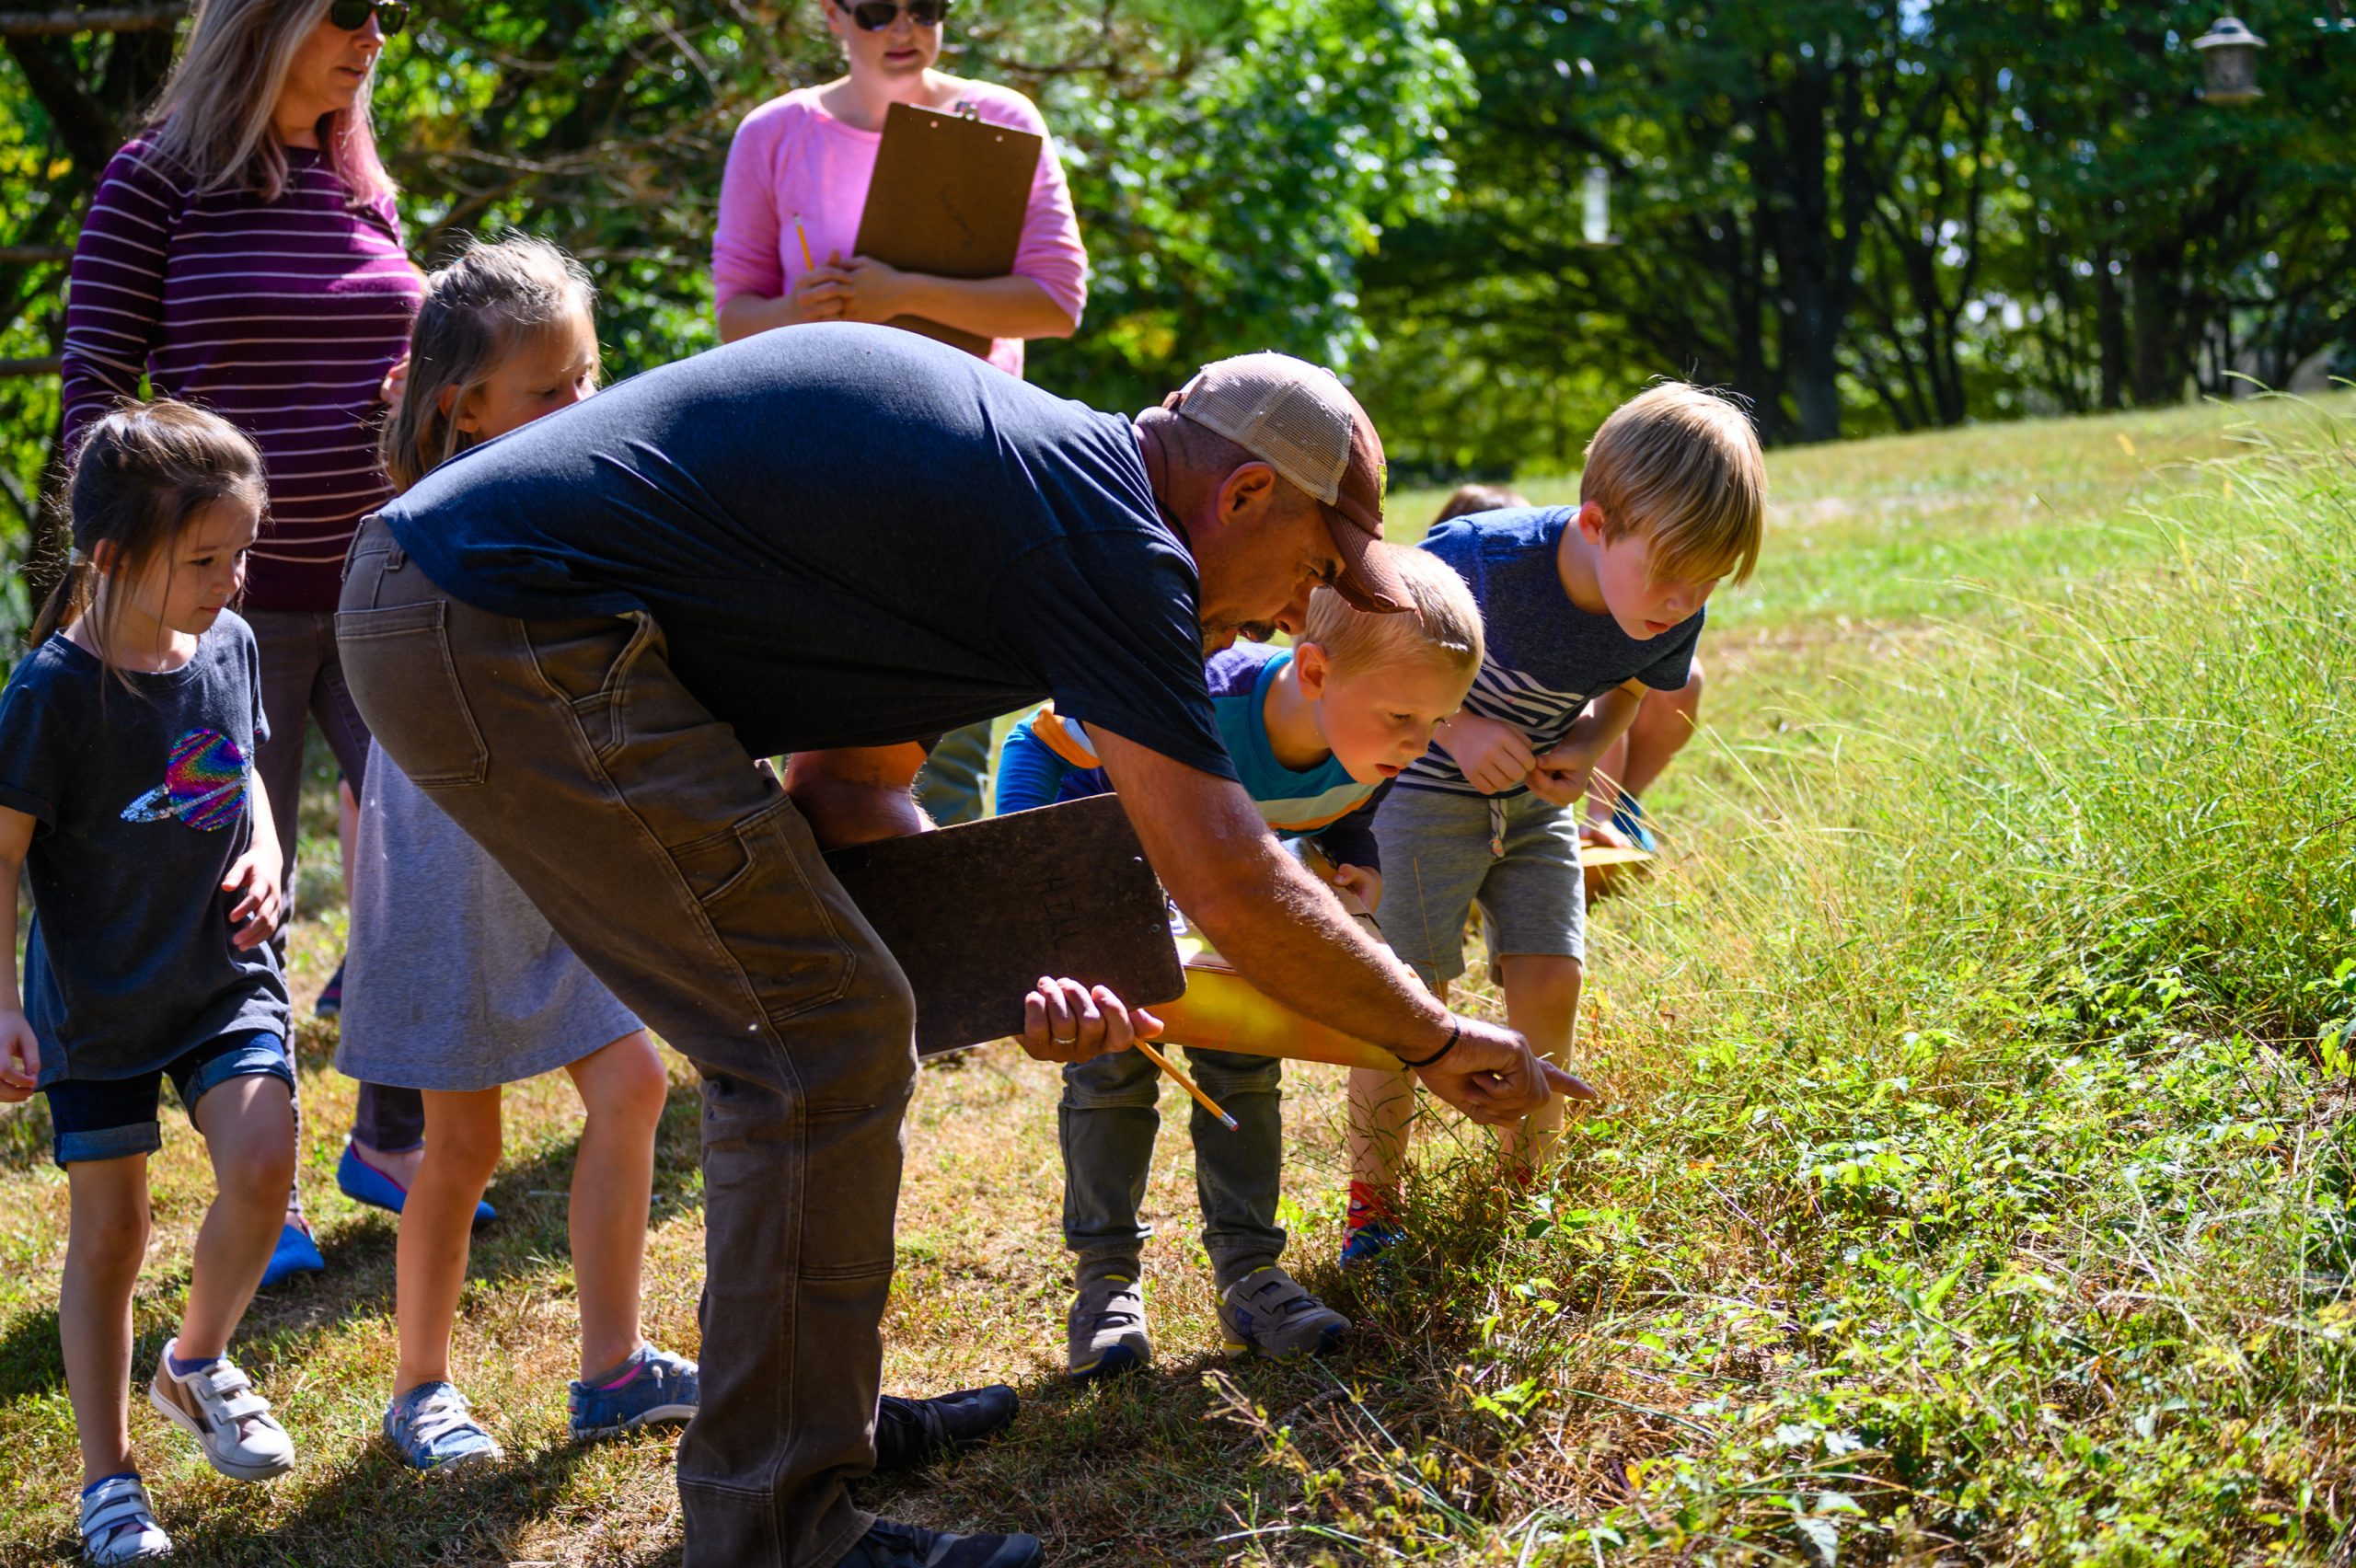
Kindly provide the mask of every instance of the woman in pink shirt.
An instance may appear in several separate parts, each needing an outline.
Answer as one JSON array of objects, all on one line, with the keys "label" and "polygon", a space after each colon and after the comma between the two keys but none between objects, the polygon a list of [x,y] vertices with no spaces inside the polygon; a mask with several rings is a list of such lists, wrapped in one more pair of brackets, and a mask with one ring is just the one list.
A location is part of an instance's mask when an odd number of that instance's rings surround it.
[{"label": "woman in pink shirt", "polygon": [[[741,124],[727,159],[714,242],[713,271],[720,331],[724,342],[801,322],[840,319],[878,324],[908,315],[991,339],[989,362],[1019,378],[1023,373],[1025,339],[1068,337],[1076,330],[1086,299],[1087,261],[1064,173],[1051,142],[1042,148],[1011,273],[999,278],[963,280],[905,271],[856,252],[856,239],[889,107],[895,103],[974,113],[986,121],[1046,136],[1046,125],[1032,101],[1011,89],[935,71],[951,0],[819,0],[822,14],[846,52],[848,74],[832,83],[789,92],[754,110]],[[943,826],[983,816],[991,727],[984,723],[941,737],[917,783],[917,798]]]},{"label": "woman in pink shirt", "polygon": [[997,279],[959,280],[904,271],[855,253],[856,237],[889,106],[899,101],[947,111],[967,106],[984,121],[1045,136],[1046,126],[1031,100],[1011,89],[935,71],[948,0],[819,0],[828,26],[846,50],[848,75],[829,84],[789,92],[758,107],[741,124],[728,157],[715,237],[713,269],[721,335],[727,342],[777,327],[814,320],[880,322],[908,314],[995,340],[988,358],[1011,375],[1022,374],[1024,339],[1071,336],[1085,305],[1087,263],[1064,174],[1051,144],[1042,150],[1012,273]]}]

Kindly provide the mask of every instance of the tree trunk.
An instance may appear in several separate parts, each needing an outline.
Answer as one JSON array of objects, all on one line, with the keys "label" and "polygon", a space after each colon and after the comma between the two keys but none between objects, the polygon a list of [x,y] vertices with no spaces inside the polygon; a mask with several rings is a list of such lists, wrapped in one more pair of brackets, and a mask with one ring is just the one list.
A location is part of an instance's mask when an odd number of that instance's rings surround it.
[{"label": "tree trunk", "polygon": [[2096,321],[2096,325],[2098,374],[2098,407],[2108,411],[2124,408],[2127,352],[2127,338],[2123,304],[2118,280],[2110,269],[2115,263],[2114,253],[2106,246],[2097,250],[2095,259]]},{"label": "tree trunk", "polygon": [[2154,241],[2137,248],[2130,259],[2131,344],[2131,389],[2136,405],[2149,407],[2171,405],[2183,401],[2185,383],[2190,368],[2182,329],[2181,243]]},{"label": "tree trunk", "polygon": [[1761,216],[1776,256],[1783,368],[1793,393],[1796,439],[1806,442],[1836,440],[1840,433],[1837,351],[1846,280],[1836,278],[1830,227],[1830,202],[1825,185],[1829,151],[1825,122],[1829,86],[1821,66],[1799,69],[1780,98],[1759,105],[1761,135],[1754,144],[1750,172],[1761,197]]}]

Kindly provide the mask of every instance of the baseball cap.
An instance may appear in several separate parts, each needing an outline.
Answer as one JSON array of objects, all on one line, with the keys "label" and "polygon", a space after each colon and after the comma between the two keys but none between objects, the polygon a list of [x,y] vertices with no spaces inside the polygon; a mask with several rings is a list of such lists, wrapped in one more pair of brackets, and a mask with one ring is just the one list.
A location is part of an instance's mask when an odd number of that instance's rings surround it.
[{"label": "baseball cap", "polygon": [[1361,406],[1331,370],[1283,353],[1263,352],[1225,359],[1202,367],[1185,386],[1164,400],[1163,407],[1235,443],[1317,501],[1344,566],[1335,588],[1348,603],[1362,610],[1384,614],[1409,610],[1413,603],[1405,584],[1386,556],[1381,536],[1386,468],[1379,435]]}]

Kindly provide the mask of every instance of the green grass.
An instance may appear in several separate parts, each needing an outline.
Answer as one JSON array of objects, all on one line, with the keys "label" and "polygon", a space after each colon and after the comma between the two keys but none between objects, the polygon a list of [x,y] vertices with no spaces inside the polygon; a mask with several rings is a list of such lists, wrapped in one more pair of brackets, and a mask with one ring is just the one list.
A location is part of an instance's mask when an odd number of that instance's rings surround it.
[{"label": "green grass", "polygon": [[[901,1392],[1014,1380],[1027,1406],[1011,1440],[911,1483],[861,1488],[868,1505],[935,1525],[989,1523],[1043,1533],[1057,1562],[2257,1564],[2346,1561],[2356,1438],[2356,1147],[2339,1022],[2356,1013],[2355,431],[2344,398],[1949,432],[1775,455],[1776,525],[1758,582],[1713,606],[1708,729],[1650,801],[1670,840],[1662,873],[1596,914],[1582,1056],[1611,1092],[1539,1193],[1501,1196],[1482,1135],[1440,1118],[1426,1130],[1415,1239],[1380,1290],[1335,1276],[1340,1098],[1331,1075],[1302,1067],[1288,1082],[1293,1262],[1362,1325],[1345,1355],[1299,1368],[1218,1361],[1184,1133],[1161,1144],[1148,1200],[1157,1368],[1102,1391],[1063,1387],[1053,1072],[1000,1047],[924,1074],[913,1119],[885,1377]],[[302,1445],[301,1468],[266,1491],[215,1480],[146,1414],[133,1424],[166,1521],[200,1563],[670,1562],[678,1550],[666,1449],[657,1438],[578,1453],[560,1441],[572,1330],[560,1195],[578,1108],[560,1081],[522,1090],[458,1335],[459,1374],[514,1458],[456,1489],[417,1484],[370,1442],[390,1362],[391,1226],[334,1195],[329,1170],[351,1101],[316,1027],[304,1034],[306,1182],[334,1270],[258,1305],[239,1350]],[[0,1114],[0,1563],[58,1562],[70,1547],[74,1453],[53,1336],[65,1205],[39,1107]],[[690,1351],[701,1235],[685,1066],[664,1135],[649,1280],[650,1326]],[[157,1166],[157,1243],[137,1308],[144,1359],[167,1332],[204,1188],[196,1140],[174,1125]],[[296,935],[298,989],[314,992],[341,938],[330,875]],[[306,844],[323,865],[330,819],[312,799]],[[1418,526],[1437,498],[1407,495],[1395,510]]]}]

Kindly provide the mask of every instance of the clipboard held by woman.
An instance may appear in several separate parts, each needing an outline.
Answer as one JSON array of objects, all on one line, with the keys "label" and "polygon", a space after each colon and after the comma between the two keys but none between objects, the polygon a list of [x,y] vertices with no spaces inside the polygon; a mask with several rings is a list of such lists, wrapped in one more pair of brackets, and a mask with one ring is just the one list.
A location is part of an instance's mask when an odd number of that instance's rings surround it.
[{"label": "clipboard held by woman", "polygon": [[[1045,137],[976,118],[896,102],[890,107],[860,225],[855,250],[904,271],[960,279],[997,278],[1012,272],[1034,178],[1045,146]],[[953,344],[978,357],[987,357],[991,340],[917,317],[895,317],[888,324]]]}]

